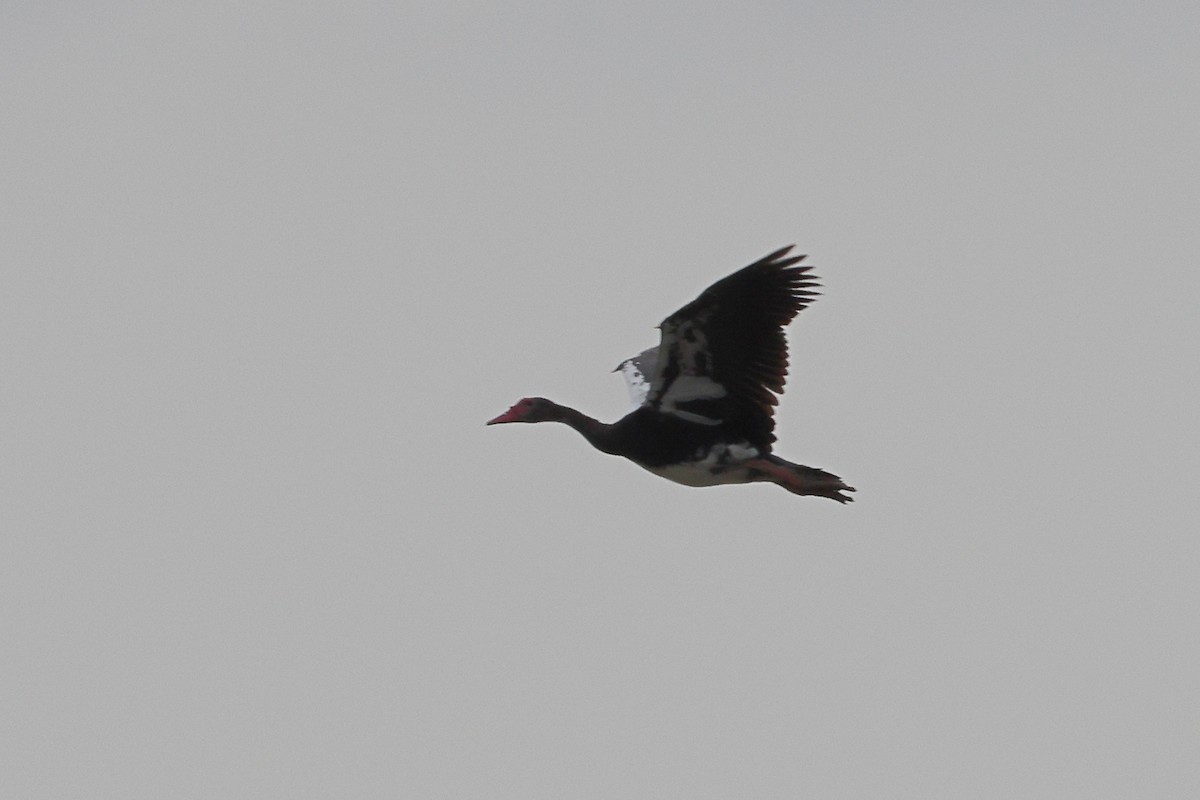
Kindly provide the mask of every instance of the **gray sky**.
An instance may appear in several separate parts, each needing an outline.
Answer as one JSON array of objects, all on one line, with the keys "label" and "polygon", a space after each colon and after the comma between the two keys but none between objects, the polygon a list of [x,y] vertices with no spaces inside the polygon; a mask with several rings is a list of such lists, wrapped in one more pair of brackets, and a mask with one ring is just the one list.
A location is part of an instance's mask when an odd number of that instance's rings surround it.
[{"label": "gray sky", "polygon": [[[6,4],[0,15],[0,358],[0,764],[6,796],[29,798],[1066,798],[1192,797],[1200,791],[1198,297],[1200,244],[1200,13],[1194,3],[658,4],[583,8],[573,4],[138,3]],[[836,472],[861,491],[847,508],[762,485],[688,490],[593,450],[561,426],[483,427],[522,395],[545,395],[611,421],[627,406],[616,363],[655,341],[654,325],[717,278],[792,241],[816,264],[827,293],[791,327],[793,375],[779,412],[780,455]]]}]

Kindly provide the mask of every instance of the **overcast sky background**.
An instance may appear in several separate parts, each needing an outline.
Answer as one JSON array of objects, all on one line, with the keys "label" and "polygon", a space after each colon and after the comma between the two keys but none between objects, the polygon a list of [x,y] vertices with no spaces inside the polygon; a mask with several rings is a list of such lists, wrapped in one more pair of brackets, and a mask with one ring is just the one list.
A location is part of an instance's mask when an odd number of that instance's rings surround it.
[{"label": "overcast sky background", "polygon": [[[566,3],[7,3],[0,12],[0,678],[0,782],[9,798],[1188,798],[1200,792],[1200,423],[1200,54],[1195,3],[668,3],[598,7]],[[793,374],[778,414],[779,454],[844,476],[860,493],[849,507],[761,485],[688,490],[595,451],[562,426],[483,427],[522,395],[545,395],[610,421],[627,409],[616,362],[656,341],[655,324],[719,277],[792,241],[809,254],[826,292],[791,328]]]}]

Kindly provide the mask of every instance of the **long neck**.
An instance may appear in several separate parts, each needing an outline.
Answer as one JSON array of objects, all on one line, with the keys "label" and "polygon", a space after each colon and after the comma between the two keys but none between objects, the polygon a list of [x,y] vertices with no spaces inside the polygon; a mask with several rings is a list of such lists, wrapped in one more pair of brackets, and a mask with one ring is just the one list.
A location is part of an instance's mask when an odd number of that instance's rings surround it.
[{"label": "long neck", "polygon": [[616,443],[613,439],[613,426],[599,421],[569,407],[556,404],[556,414],[551,421],[562,422],[580,433],[590,444],[599,450],[613,455],[619,452],[614,448]]}]

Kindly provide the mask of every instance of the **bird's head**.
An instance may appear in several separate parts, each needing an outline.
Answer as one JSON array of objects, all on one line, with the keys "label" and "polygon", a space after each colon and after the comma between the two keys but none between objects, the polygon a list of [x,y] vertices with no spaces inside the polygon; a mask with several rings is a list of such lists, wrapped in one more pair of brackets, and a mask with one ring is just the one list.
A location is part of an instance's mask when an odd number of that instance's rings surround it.
[{"label": "bird's head", "polygon": [[507,411],[485,423],[488,425],[519,422],[532,423],[556,420],[560,418],[558,405],[547,399],[539,397],[522,398]]}]

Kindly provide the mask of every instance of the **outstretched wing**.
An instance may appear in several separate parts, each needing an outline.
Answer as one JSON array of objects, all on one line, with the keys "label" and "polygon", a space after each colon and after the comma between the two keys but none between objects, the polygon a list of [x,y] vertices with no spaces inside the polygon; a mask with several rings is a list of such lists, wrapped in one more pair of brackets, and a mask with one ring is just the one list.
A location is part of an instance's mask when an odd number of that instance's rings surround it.
[{"label": "outstretched wing", "polygon": [[650,388],[650,383],[656,365],[659,348],[656,346],[645,350],[638,354],[621,362],[614,371],[620,371],[626,383],[633,410],[645,404]]},{"label": "outstretched wing", "polygon": [[766,448],[775,440],[773,413],[778,393],[782,393],[789,360],[783,328],[815,298],[817,283],[808,266],[796,266],[805,256],[788,256],[791,245],[773,253],[712,285],[692,302],[667,318],[660,326],[661,341],[646,404],[656,410],[696,424],[723,425],[755,445]]}]

